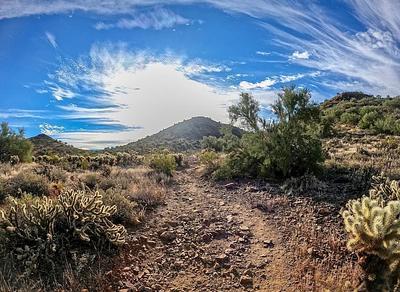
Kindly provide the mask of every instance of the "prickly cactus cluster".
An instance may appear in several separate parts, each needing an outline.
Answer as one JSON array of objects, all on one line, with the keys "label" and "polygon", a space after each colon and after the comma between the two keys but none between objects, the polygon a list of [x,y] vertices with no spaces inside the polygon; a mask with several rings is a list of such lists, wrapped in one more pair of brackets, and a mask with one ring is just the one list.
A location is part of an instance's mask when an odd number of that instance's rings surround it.
[{"label": "prickly cactus cluster", "polygon": [[[0,242],[12,256],[24,266],[27,273],[31,273],[39,269],[47,269],[60,259],[61,252],[66,257],[70,257],[69,251],[85,248],[103,242],[108,242],[112,245],[120,245],[125,242],[126,230],[123,226],[114,224],[110,219],[116,211],[116,206],[108,206],[103,203],[102,197],[98,193],[90,194],[80,191],[69,190],[62,193],[57,199],[53,200],[46,197],[40,199],[34,198],[11,199],[10,208],[6,210],[0,210]],[[91,245],[85,245],[81,242],[91,242]]]},{"label": "prickly cactus cluster", "polygon": [[342,216],[344,220],[345,229],[349,236],[347,244],[348,249],[356,252],[362,255],[368,255],[372,263],[375,259],[383,263],[375,272],[374,278],[381,278],[386,287],[390,287],[390,282],[393,281],[393,277],[398,274],[400,259],[400,204],[398,182],[386,180],[383,183],[377,184],[370,190],[369,195],[357,200],[352,200],[347,203],[346,209],[342,211]]}]

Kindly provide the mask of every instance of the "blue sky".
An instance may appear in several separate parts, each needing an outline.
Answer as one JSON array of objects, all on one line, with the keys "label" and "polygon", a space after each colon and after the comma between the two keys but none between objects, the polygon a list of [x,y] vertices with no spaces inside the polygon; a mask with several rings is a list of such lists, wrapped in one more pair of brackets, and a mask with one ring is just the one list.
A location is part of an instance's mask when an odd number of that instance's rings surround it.
[{"label": "blue sky", "polygon": [[328,0],[324,1],[256,0],[209,0],[205,1],[173,0],[56,0],[2,0],[0,6],[0,120],[8,121],[12,127],[24,127],[28,136],[45,133],[79,147],[95,149],[127,143],[158,131],[174,123],[193,116],[204,115],[223,122],[227,121],[226,108],[237,99],[241,91],[251,92],[267,110],[282,86],[294,84],[309,88],[316,103],[333,96],[337,92],[358,90],[383,96],[399,94],[400,72],[400,2],[396,0]]}]

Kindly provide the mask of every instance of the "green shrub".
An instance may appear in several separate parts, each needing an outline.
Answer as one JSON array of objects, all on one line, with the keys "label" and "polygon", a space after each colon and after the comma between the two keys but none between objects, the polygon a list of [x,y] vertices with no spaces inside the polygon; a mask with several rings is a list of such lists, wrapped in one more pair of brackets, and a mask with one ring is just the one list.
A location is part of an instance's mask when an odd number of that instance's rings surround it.
[{"label": "green shrub", "polygon": [[340,122],[344,124],[351,125],[357,125],[360,119],[360,117],[357,113],[345,112],[341,115],[340,120]]},{"label": "green shrub", "polygon": [[376,121],[373,126],[373,130],[377,133],[392,134],[399,135],[400,133],[400,123],[398,119],[393,115],[389,115]]},{"label": "green shrub", "polygon": [[238,144],[228,155],[227,160],[223,163],[224,171],[218,172],[217,176],[220,177],[224,174],[231,176],[268,177],[277,177],[281,178],[301,175],[305,173],[318,171],[324,158],[321,141],[320,109],[309,101],[311,97],[307,89],[296,90],[294,87],[284,88],[283,93],[279,94],[277,102],[272,107],[277,119],[272,123],[268,123],[258,116],[260,110],[258,103],[250,94],[242,94],[239,103],[230,107],[229,112],[232,122],[240,121],[250,132],[243,135]]},{"label": "green shrub", "polygon": [[365,113],[360,120],[358,124],[359,127],[363,129],[371,129],[374,125],[375,122],[379,119],[380,115],[378,112],[374,111],[370,111],[370,112]]},{"label": "green shrub", "polygon": [[108,191],[102,192],[103,196],[103,200],[106,205],[112,206],[116,205],[116,212],[110,216],[112,220],[115,224],[132,225],[136,224],[140,222],[140,213],[138,209],[138,204],[130,200],[125,196],[121,190],[111,189],[106,190]]},{"label": "green shrub", "polygon": [[208,136],[203,138],[201,142],[201,146],[203,149],[217,151],[215,152],[219,152],[223,151],[223,144],[222,140],[214,136]]},{"label": "green shrub", "polygon": [[108,206],[104,204],[102,198],[98,193],[90,194],[70,190],[63,193],[53,201],[47,197],[41,198],[24,197],[20,199],[11,199],[6,209],[0,211],[0,243],[2,254],[7,260],[17,262],[24,273],[28,275],[39,275],[53,281],[52,276],[61,274],[66,259],[71,265],[77,262],[85,250],[94,251],[94,247],[109,243],[113,245],[122,245],[125,241],[126,230],[123,226],[114,224],[110,219],[116,212],[116,206]]},{"label": "green shrub", "polygon": [[89,189],[94,190],[102,180],[100,174],[99,174],[95,172],[91,172],[91,173],[84,174],[81,178],[82,183],[84,183]]},{"label": "green shrub", "polygon": [[33,147],[32,143],[28,140],[24,138],[24,131],[21,129],[18,134],[10,129],[7,123],[3,122],[1,125],[0,134],[0,161],[5,162],[9,161],[12,156],[18,156],[19,162],[31,162],[32,158],[32,153]]},{"label": "green shrub", "polygon": [[206,173],[207,175],[210,174],[216,170],[219,166],[219,156],[216,152],[208,150],[205,150],[200,153],[199,154],[199,160],[201,164],[205,166]]},{"label": "green shrub", "polygon": [[49,182],[47,178],[41,175],[36,174],[29,170],[24,170],[15,176],[9,179],[5,184],[5,191],[7,195],[15,196],[19,196],[23,193],[28,193],[35,196],[45,196],[49,194]]},{"label": "green shrub", "polygon": [[149,166],[153,169],[158,172],[163,173],[169,176],[172,176],[173,172],[176,168],[176,163],[173,155],[169,154],[161,153],[157,154],[154,154],[150,156],[149,162]]}]

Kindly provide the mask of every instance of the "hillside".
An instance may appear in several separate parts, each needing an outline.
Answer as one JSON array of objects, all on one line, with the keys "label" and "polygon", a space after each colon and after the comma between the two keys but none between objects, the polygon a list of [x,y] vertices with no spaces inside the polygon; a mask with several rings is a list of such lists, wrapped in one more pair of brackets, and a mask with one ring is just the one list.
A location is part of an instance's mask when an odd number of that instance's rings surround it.
[{"label": "hillside", "polygon": [[[183,151],[199,149],[202,138],[206,136],[213,136],[217,137],[221,136],[220,130],[222,127],[227,125],[213,120],[206,117],[194,117],[188,120],[185,120],[167,128],[155,134],[123,146],[119,146],[112,149],[114,151],[136,151],[141,153],[150,151],[153,149],[169,149],[175,151]],[[242,131],[239,128],[233,127],[233,134],[240,136]]]},{"label": "hillside", "polygon": [[321,104],[321,108],[325,116],[331,120],[335,125],[344,125],[353,128],[366,130],[376,134],[400,135],[400,96],[394,97],[385,97],[368,95],[360,92],[343,92],[328,100]]},{"label": "hillside", "polygon": [[88,151],[77,148],[73,146],[57,140],[50,137],[44,134],[40,134],[28,139],[33,143],[34,147],[33,152],[35,156],[42,155],[49,155],[53,154],[62,155],[68,154],[73,155],[78,155],[87,153]]}]

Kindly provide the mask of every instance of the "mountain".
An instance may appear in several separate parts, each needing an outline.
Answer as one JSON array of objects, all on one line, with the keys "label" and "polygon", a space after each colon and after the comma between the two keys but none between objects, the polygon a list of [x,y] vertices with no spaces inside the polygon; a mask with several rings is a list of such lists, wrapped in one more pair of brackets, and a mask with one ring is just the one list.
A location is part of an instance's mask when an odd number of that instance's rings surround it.
[{"label": "mountain", "polygon": [[29,139],[34,146],[33,152],[35,156],[44,155],[50,155],[54,154],[59,155],[64,155],[68,154],[73,155],[82,155],[89,152],[88,151],[77,148],[73,146],[60,141],[54,139],[44,134],[40,134]]},{"label": "mountain", "polygon": [[[113,148],[108,150],[117,151],[135,151],[141,153],[145,153],[155,149],[167,149],[178,152],[181,151],[194,150],[199,149],[201,140],[206,136],[211,136],[220,137],[221,135],[220,129],[224,126],[229,126],[227,125],[213,120],[207,117],[200,117],[194,117],[188,120],[185,120],[167,128],[157,133],[126,145]],[[243,131],[237,127],[233,127],[233,133],[240,137]]]}]

